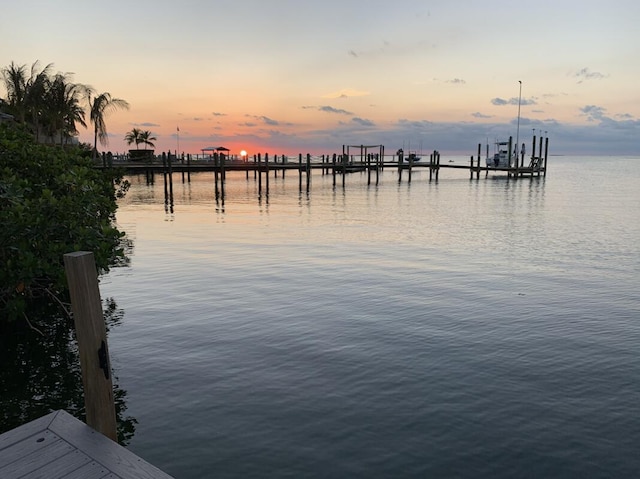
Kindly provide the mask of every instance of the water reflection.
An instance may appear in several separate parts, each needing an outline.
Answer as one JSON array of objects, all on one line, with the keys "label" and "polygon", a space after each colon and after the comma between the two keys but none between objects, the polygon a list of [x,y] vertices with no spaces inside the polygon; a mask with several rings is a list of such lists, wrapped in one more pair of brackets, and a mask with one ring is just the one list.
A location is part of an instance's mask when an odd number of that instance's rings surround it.
[{"label": "water reflection", "polygon": [[[42,300],[28,304],[27,316],[31,321],[0,322],[0,434],[59,409],[63,409],[85,422],[85,412],[81,370],[77,345],[71,319],[64,314],[58,304]],[[126,391],[119,387],[117,375],[113,373],[113,382],[118,438],[121,444],[126,445],[135,434],[136,419],[126,414]],[[104,300],[104,315],[108,331],[122,323],[124,312],[112,298]]]}]

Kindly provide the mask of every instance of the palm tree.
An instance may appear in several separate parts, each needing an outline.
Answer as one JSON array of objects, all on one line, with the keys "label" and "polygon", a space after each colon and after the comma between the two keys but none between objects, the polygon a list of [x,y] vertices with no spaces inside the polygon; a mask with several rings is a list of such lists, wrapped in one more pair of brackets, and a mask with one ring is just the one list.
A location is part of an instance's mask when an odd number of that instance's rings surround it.
[{"label": "palm tree", "polygon": [[155,146],[153,142],[158,140],[155,136],[152,136],[151,132],[147,130],[146,130],[140,133],[140,142],[144,144],[145,144],[145,150],[147,145],[153,148]]},{"label": "palm tree", "polygon": [[128,145],[135,143],[137,149],[138,145],[142,142],[141,137],[142,131],[139,129],[134,127],[131,131],[127,132],[127,133],[124,138]]},{"label": "palm tree", "polygon": [[92,99],[91,96],[92,91],[87,88],[88,94],[90,117],[90,121],[94,126],[94,142],[93,159],[95,160],[97,152],[97,147],[98,139],[103,147],[108,144],[108,136],[106,126],[105,118],[108,112],[119,109],[128,109],[129,105],[127,101],[117,98],[113,98],[110,93],[106,92],[99,95]]},{"label": "palm tree", "polygon": [[46,103],[45,96],[49,81],[49,72],[54,64],[49,64],[38,73],[39,63],[37,60],[31,67],[30,74],[28,74],[26,65],[18,66],[13,62],[1,71],[3,80],[7,91],[7,103],[10,111],[16,118],[18,122],[23,123],[29,121],[37,137],[39,135],[40,123]]},{"label": "palm tree", "polygon": [[76,122],[86,128],[85,116],[85,112],[81,105],[81,96],[86,87],[80,84],[75,84],[69,81],[68,75],[58,74],[50,81],[45,97],[46,103],[44,118],[46,122],[45,127],[49,137],[53,140],[58,134],[61,147],[65,140],[77,134]]},{"label": "palm tree", "polygon": [[13,61],[8,67],[3,68],[1,72],[7,93],[6,103],[9,110],[15,117],[17,121],[24,123],[26,116],[26,106],[25,104],[27,77],[26,65],[17,66]]}]

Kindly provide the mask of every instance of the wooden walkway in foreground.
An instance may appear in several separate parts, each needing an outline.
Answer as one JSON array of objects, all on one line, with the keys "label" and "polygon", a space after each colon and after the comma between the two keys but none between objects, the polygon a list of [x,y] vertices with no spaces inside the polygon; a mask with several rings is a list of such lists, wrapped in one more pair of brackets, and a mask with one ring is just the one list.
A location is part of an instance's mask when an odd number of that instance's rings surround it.
[{"label": "wooden walkway in foreground", "polygon": [[63,410],[59,410],[0,435],[0,478],[5,479],[29,478],[54,479],[172,479],[170,476],[88,426]]}]

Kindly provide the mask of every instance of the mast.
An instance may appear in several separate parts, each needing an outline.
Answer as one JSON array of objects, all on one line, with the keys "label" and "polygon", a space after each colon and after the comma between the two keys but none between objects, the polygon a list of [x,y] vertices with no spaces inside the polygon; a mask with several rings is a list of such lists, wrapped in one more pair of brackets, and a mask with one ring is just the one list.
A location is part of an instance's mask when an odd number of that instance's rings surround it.
[{"label": "mast", "polygon": [[516,166],[519,162],[518,158],[520,149],[519,142],[519,128],[520,120],[521,104],[522,82],[523,81],[519,81],[519,88],[518,109],[517,123],[516,144]]}]

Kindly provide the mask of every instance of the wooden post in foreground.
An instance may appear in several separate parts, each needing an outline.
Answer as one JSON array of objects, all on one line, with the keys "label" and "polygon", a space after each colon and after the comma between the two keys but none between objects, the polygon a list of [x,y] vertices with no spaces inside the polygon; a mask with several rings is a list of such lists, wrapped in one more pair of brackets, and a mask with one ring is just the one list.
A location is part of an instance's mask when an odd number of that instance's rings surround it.
[{"label": "wooden post in foreground", "polygon": [[96,267],[93,252],[81,252],[64,254],[65,269],[69,286],[81,365],[87,424],[100,433],[117,442],[116,421],[115,409],[105,325],[98,284]]}]

